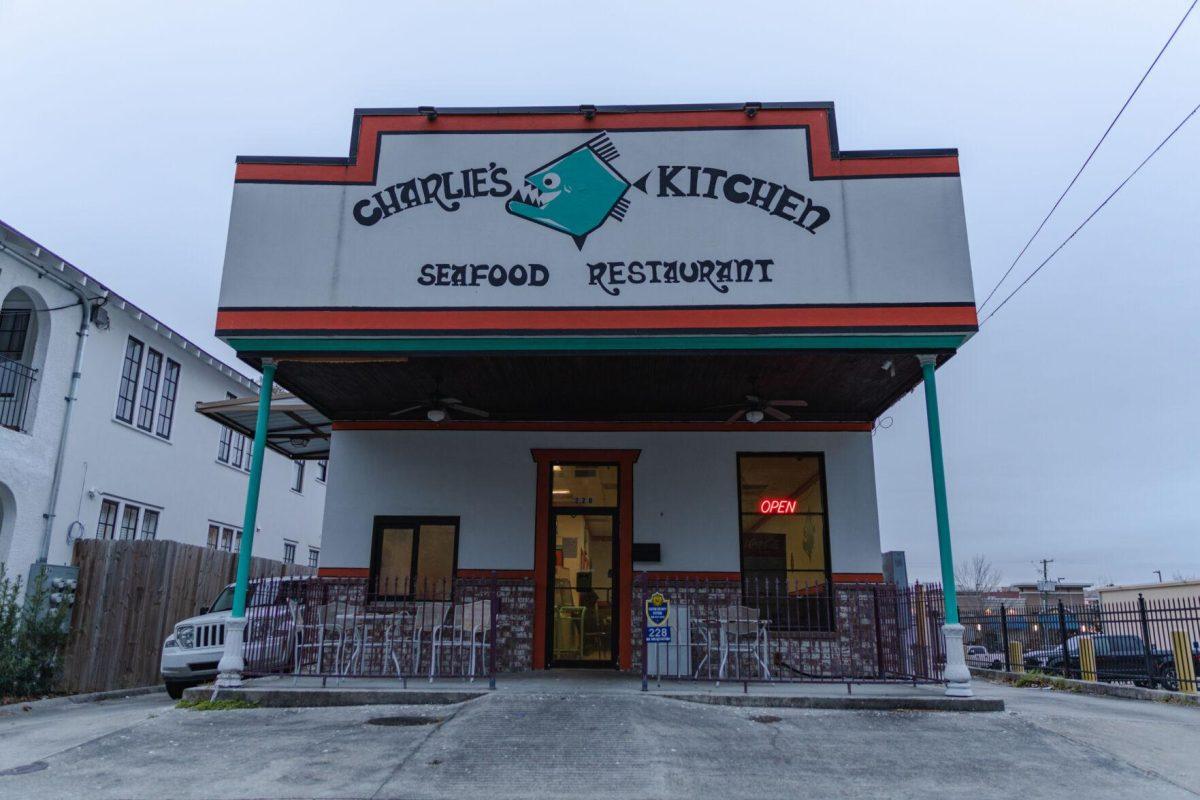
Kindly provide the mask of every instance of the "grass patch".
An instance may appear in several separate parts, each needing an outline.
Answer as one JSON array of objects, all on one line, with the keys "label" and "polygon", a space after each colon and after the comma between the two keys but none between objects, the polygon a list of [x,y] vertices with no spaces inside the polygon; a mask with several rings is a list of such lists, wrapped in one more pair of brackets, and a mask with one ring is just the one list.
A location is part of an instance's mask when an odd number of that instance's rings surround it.
[{"label": "grass patch", "polygon": [[1051,688],[1055,690],[1077,693],[1081,691],[1079,687],[1058,676],[1051,675],[1032,670],[1023,673],[1012,682],[1013,686],[1020,688]]},{"label": "grass patch", "polygon": [[235,698],[214,700],[205,699],[201,700],[183,699],[177,702],[176,708],[200,711],[218,711],[248,709],[254,709],[259,707],[258,703]]}]

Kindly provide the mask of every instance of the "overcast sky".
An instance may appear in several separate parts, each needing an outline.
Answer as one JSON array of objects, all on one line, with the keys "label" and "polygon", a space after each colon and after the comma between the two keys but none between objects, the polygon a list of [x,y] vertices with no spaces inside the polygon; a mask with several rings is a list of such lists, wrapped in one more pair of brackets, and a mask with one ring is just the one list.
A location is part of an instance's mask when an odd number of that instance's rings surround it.
[{"label": "overcast sky", "polygon": [[[844,149],[959,147],[977,297],[981,302],[1075,170],[1185,10],[1189,0],[986,3],[611,2],[267,3],[263,2],[129,3],[0,0],[0,216],[215,352],[233,357],[212,335],[236,154],[345,156],[354,107],[789,101],[834,101]],[[1200,408],[1200,119],[1194,119],[1086,230],[938,373],[956,557],[989,556],[1009,581],[1035,578],[1035,559],[1055,558],[1050,577],[1125,582],[1154,581],[1153,570],[1200,575]],[[1190,18],[1085,175],[1014,275],[1023,278],[1200,99],[1200,18]],[[913,577],[936,577],[937,555],[922,393],[918,389],[889,412],[895,423],[875,436],[883,548],[906,550]]]}]

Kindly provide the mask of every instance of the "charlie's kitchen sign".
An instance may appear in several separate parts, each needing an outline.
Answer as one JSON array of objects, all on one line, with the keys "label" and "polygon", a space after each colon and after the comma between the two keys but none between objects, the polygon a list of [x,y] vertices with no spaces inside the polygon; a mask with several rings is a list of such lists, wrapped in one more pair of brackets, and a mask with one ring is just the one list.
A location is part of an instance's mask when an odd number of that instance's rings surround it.
[{"label": "charlie's kitchen sign", "polygon": [[753,308],[927,304],[932,300],[959,307],[972,301],[957,158],[951,150],[848,154],[838,151],[830,106],[787,106],[747,113],[739,107],[624,109],[587,116],[561,109],[439,113],[359,112],[350,159],[243,158],[239,161],[222,292],[222,330],[248,328],[238,309],[290,308],[307,310],[602,309]]}]

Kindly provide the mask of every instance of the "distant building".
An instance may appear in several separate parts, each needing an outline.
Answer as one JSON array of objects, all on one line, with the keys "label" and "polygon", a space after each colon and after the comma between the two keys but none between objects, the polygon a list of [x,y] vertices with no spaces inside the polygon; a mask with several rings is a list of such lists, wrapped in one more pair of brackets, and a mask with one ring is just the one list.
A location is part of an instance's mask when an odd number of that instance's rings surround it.
[{"label": "distant building", "polygon": [[[11,576],[22,576],[44,554],[48,563],[70,563],[72,542],[79,537],[118,539],[168,539],[229,550],[239,548],[250,459],[250,439],[195,412],[196,403],[257,394],[257,384],[79,269],[0,221],[0,559]],[[291,460],[268,450],[265,463],[255,555],[316,566],[319,562],[325,489],[325,465]],[[74,371],[79,373],[68,427],[64,421]],[[191,302],[187,287],[180,287],[181,302]],[[86,320],[88,336],[78,335]]]},{"label": "distant building", "polygon": [[1156,601],[1189,601],[1195,604],[1200,604],[1200,580],[1162,582],[1104,586],[1097,587],[1101,603],[1136,603],[1140,594],[1147,602]]},{"label": "distant building", "polygon": [[1036,610],[1044,605],[1057,604],[1060,600],[1066,605],[1083,605],[1086,601],[1085,590],[1092,585],[1091,582],[1079,582],[1053,581],[1045,582],[1032,581],[1012,584],[1007,590],[1016,594],[1021,604],[1028,610]]}]

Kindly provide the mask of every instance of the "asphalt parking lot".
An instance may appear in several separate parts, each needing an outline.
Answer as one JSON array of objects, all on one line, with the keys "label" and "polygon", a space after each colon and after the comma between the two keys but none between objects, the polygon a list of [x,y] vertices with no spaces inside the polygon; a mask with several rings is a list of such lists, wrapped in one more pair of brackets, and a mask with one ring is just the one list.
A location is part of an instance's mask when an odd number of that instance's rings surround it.
[{"label": "asphalt parking lot", "polygon": [[[985,685],[979,692],[1004,697],[1008,711],[991,713],[832,711],[717,707],[631,693],[498,693],[455,706],[384,706],[317,709],[266,709],[204,712],[178,709],[162,694],[85,704],[66,704],[0,713],[0,798],[10,798],[503,798],[874,797],[1064,798],[1196,798],[1200,793],[1200,708]],[[369,724],[370,718],[437,717],[433,724],[384,726]]]}]

